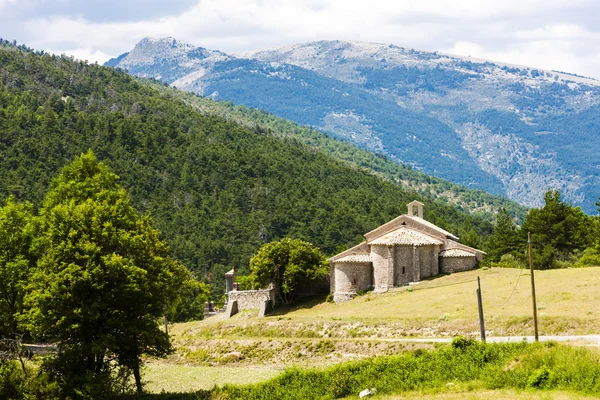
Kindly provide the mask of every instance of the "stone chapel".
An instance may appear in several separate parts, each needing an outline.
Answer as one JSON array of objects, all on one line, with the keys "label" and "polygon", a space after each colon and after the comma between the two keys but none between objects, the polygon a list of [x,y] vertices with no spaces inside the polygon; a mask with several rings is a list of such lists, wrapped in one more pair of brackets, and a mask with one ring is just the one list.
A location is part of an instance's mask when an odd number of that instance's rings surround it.
[{"label": "stone chapel", "polygon": [[408,213],[400,216],[365,234],[365,241],[356,246],[330,258],[330,290],[336,302],[351,300],[359,291],[373,288],[375,292],[384,292],[391,288],[404,285],[443,273],[450,273],[468,270],[475,268],[485,252],[459,243],[459,238],[423,218],[423,203],[414,201],[408,204]]}]

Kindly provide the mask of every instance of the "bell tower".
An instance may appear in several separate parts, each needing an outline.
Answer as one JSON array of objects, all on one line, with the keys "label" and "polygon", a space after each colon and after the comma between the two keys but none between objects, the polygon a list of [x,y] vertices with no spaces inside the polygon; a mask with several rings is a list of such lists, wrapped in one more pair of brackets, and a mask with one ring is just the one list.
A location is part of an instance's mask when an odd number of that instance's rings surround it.
[{"label": "bell tower", "polygon": [[[423,219],[423,208],[424,204],[416,200],[415,200],[408,204],[408,216],[413,217],[417,217]],[[415,207],[417,208],[417,212],[415,216],[415,213]]]}]

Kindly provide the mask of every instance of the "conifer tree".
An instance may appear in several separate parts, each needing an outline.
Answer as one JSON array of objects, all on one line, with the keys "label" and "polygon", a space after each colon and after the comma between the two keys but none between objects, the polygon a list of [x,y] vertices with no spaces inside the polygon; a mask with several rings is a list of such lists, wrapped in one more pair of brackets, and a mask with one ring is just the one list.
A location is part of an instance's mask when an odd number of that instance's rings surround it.
[{"label": "conifer tree", "polygon": [[589,218],[579,207],[575,207],[561,200],[561,193],[557,190],[549,189],[544,196],[544,207],[537,209],[531,209],[525,218],[521,232],[521,237],[524,242],[528,232],[531,232],[534,251],[534,264],[536,268],[542,269],[555,268],[557,260],[569,260],[573,250],[583,250],[592,244],[592,232]]},{"label": "conifer tree", "polygon": [[487,257],[489,261],[495,262],[499,261],[502,256],[517,250],[523,246],[519,241],[518,231],[515,223],[512,218],[508,213],[504,207],[499,212],[496,218],[496,224],[493,233],[488,240],[486,246]]}]

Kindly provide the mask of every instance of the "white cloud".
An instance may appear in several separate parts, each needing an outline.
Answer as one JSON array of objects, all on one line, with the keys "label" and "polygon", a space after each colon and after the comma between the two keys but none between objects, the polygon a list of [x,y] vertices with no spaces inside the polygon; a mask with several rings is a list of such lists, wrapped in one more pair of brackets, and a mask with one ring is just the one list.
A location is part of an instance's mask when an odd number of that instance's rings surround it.
[{"label": "white cloud", "polygon": [[72,56],[77,59],[87,61],[90,63],[96,63],[102,64],[112,57],[111,56],[99,50],[94,50],[88,47],[89,48],[81,48],[62,50],[56,50],[49,48],[44,51],[48,53],[60,54],[64,54],[68,56]]},{"label": "white cloud", "polygon": [[[225,0],[202,0],[191,6],[178,6],[183,11],[176,13],[165,10],[155,17],[129,22],[117,17],[93,21],[79,13],[33,15],[16,22],[3,16],[20,6],[14,0],[0,0],[0,9],[5,8],[8,12],[0,13],[0,34],[37,48],[79,54],[93,60],[103,61],[102,57],[115,56],[131,49],[144,36],[160,37],[169,36],[200,46],[231,52],[253,50],[314,40],[333,39],[384,42],[426,50],[438,50],[549,69],[559,69],[600,77],[599,29],[594,16],[600,14],[600,4],[591,0],[505,0],[501,1],[463,0],[421,0],[417,2],[376,0]],[[126,0],[133,5],[139,0]]]}]

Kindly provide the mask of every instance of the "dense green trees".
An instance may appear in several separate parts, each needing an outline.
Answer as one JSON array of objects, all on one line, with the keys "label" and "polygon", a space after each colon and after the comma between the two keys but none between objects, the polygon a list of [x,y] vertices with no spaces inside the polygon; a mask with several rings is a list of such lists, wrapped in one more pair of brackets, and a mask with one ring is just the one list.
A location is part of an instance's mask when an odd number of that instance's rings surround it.
[{"label": "dense green trees", "polygon": [[495,262],[500,261],[501,257],[506,254],[521,250],[523,246],[519,239],[518,229],[514,221],[503,207],[498,214],[496,220],[496,225],[493,233],[489,238],[485,247],[487,254],[486,258],[490,261]]},{"label": "dense green trees", "polygon": [[545,204],[542,208],[530,210],[525,219],[521,231],[524,236],[530,231],[536,250],[534,254],[534,263],[538,269],[556,268],[558,261],[569,261],[574,250],[584,250],[592,244],[591,237],[591,222],[588,216],[582,212],[579,207],[575,207],[561,200],[559,190],[549,190],[545,193],[544,200]]},{"label": "dense green trees", "polygon": [[23,312],[23,300],[30,272],[35,263],[32,247],[32,242],[36,230],[34,218],[33,207],[30,203],[20,204],[10,197],[2,208],[0,206],[0,337],[13,337],[19,332],[18,325],[18,318]]},{"label": "dense green trees", "polygon": [[127,384],[129,373],[133,374],[138,392],[142,390],[141,375],[142,355],[163,356],[172,351],[168,336],[160,327],[159,319],[166,313],[175,320],[202,318],[203,304],[207,297],[207,286],[197,281],[183,265],[170,257],[168,246],[161,241],[150,217],[140,215],[133,207],[125,190],[118,185],[118,177],[104,164],[98,161],[92,152],[87,152],[65,167],[53,182],[37,217],[31,204],[20,204],[10,197],[0,211],[0,338],[9,338],[24,333],[39,339],[57,342],[58,354],[44,361],[42,369],[57,383],[63,397],[105,394]]},{"label": "dense green trees", "polygon": [[283,304],[288,304],[293,301],[298,289],[317,282],[325,277],[329,271],[326,259],[319,249],[304,241],[285,238],[281,240],[266,244],[250,260],[251,277],[258,286],[263,287],[273,284],[278,297]]},{"label": "dense green trees", "polygon": [[[489,261],[498,263],[504,254],[511,254],[513,259],[521,259],[524,263],[528,232],[531,232],[535,268],[540,269],[558,268],[562,266],[572,265],[576,262],[580,265],[592,265],[600,259],[590,247],[595,243],[598,222],[596,218],[588,216],[578,207],[573,206],[561,200],[560,191],[550,189],[544,194],[544,207],[531,209],[526,216],[522,227],[518,230],[512,218],[503,210],[498,215],[494,232],[487,241],[486,246]],[[585,250],[584,257],[580,256]]]},{"label": "dense green trees", "polygon": [[[131,204],[142,214],[149,213],[171,247],[172,255],[212,287],[214,299],[220,299],[224,288],[223,273],[235,265],[241,273],[248,273],[249,258],[264,244],[287,236],[308,241],[332,255],[339,246],[349,247],[361,241],[363,234],[405,212],[407,203],[417,198],[426,204],[426,218],[434,222],[443,215],[450,231],[460,233],[462,226],[468,226],[484,239],[491,233],[492,225],[486,219],[469,215],[450,204],[417,194],[402,183],[412,177],[407,168],[391,169],[387,180],[346,161],[337,160],[312,146],[306,146],[289,137],[276,137],[263,128],[247,128],[219,117],[202,114],[197,104],[169,89],[135,79],[122,72],[65,58],[0,49],[0,201],[12,194],[18,200],[40,205],[46,195],[51,177],[76,156],[90,149],[123,179],[119,182],[131,196]],[[365,157],[365,167],[375,160]]]}]

